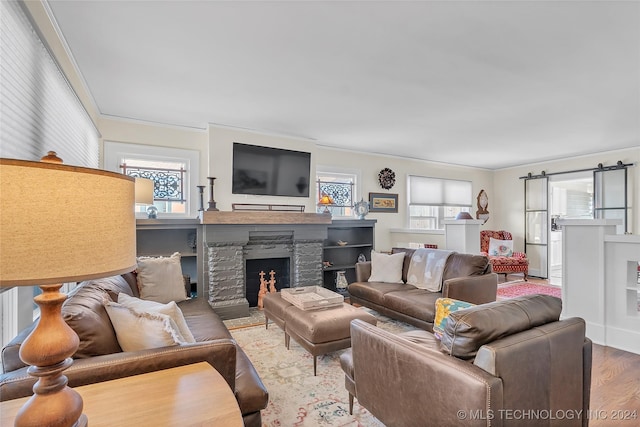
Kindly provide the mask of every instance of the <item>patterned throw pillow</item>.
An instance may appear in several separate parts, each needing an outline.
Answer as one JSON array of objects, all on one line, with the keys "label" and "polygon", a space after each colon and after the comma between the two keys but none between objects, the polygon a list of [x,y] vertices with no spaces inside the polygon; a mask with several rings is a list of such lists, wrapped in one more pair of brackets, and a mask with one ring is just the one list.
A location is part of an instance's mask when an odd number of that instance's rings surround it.
[{"label": "patterned throw pillow", "polygon": [[448,298],[438,298],[435,303],[435,319],[434,321],[433,332],[437,339],[441,339],[450,313],[475,306],[475,304],[459,300]]},{"label": "patterned throw pillow", "polygon": [[488,255],[493,256],[502,256],[511,257],[513,254],[513,240],[501,240],[490,238],[489,249]]}]

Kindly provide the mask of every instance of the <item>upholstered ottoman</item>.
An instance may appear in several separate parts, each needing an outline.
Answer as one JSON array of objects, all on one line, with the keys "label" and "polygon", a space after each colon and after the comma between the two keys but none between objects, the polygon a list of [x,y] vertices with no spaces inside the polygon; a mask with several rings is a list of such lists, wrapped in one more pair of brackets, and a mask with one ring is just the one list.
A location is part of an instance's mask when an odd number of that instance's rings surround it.
[{"label": "upholstered ottoman", "polygon": [[265,328],[268,329],[269,320],[271,320],[279,326],[284,332],[285,328],[285,313],[288,307],[292,307],[292,304],[283,299],[280,292],[273,293],[268,293],[263,296],[263,308],[265,320]]},{"label": "upholstered ottoman", "polygon": [[285,308],[285,319],[284,323],[285,337],[285,343],[288,350],[291,337],[306,350],[313,355],[314,377],[317,372],[317,356],[346,348],[351,347],[350,330],[350,322],[355,319],[359,319],[376,326],[376,318],[362,309],[343,303],[343,306],[312,310],[303,310],[291,305]]}]

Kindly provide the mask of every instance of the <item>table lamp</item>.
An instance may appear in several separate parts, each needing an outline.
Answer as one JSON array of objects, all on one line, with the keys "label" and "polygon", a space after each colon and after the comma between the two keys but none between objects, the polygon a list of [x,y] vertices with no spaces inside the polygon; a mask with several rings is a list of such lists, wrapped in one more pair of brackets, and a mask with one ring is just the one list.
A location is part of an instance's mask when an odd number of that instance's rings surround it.
[{"label": "table lamp", "polygon": [[322,212],[325,214],[330,214],[330,212],[328,208],[328,206],[335,204],[334,203],[333,199],[328,195],[325,193],[323,193],[318,203],[319,206],[324,206],[325,210]]},{"label": "table lamp", "polygon": [[61,311],[67,296],[59,291],[63,283],[100,278],[132,271],[136,265],[136,242],[134,204],[134,179],[121,174],[99,170],[51,163],[6,159],[0,159],[0,286],[5,287],[39,285],[43,293],[33,298],[41,311],[38,325],[20,347],[20,358],[29,366],[28,373],[38,379],[33,388],[34,394],[20,410],[15,421],[15,426],[82,426],[87,424],[87,418],[82,412],[83,404],[81,396],[68,386],[63,371],[73,363],[72,356],[79,346],[79,338],[63,319]]},{"label": "table lamp", "polygon": [[[148,206],[153,205],[154,199],[154,181],[150,179],[137,177],[135,179],[135,205],[144,205]],[[148,209],[147,211],[148,215],[149,213]]]}]

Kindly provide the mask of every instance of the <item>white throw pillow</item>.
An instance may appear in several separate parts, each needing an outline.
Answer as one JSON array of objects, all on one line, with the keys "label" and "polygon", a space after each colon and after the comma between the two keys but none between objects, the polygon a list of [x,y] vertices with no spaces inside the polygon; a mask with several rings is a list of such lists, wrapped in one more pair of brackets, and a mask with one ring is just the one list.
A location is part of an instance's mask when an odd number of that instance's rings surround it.
[{"label": "white throw pillow", "polygon": [[187,299],[182,273],[180,253],[177,252],[169,257],[137,257],[137,282],[141,299],[149,300],[161,303],[167,303],[171,301],[182,301]]},{"label": "white throw pillow", "polygon": [[192,343],[196,342],[189,328],[182,312],[175,302],[174,300],[166,304],[162,304],[154,301],[144,300],[122,293],[118,294],[118,303],[137,312],[156,313],[165,314],[171,317],[186,342]]},{"label": "white throw pillow", "polygon": [[402,279],[403,262],[404,262],[405,253],[401,252],[389,255],[372,251],[371,254],[371,274],[368,280],[370,282],[400,283],[404,283]]},{"label": "white throw pillow", "polygon": [[120,304],[109,301],[105,301],[104,305],[115,331],[118,342],[123,351],[135,351],[177,345],[185,341],[178,330],[177,326],[173,320],[168,315],[157,313],[140,313],[135,311]]},{"label": "white throw pillow", "polygon": [[511,257],[513,254],[513,240],[501,240],[490,238],[489,246],[489,250],[488,254],[491,256],[502,256]]}]

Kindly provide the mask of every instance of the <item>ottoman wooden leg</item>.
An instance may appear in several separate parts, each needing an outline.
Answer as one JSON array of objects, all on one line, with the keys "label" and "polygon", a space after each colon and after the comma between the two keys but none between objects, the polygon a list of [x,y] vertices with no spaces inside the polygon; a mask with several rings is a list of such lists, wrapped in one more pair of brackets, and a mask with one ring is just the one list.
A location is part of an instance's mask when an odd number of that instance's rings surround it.
[{"label": "ottoman wooden leg", "polygon": [[313,364],[314,376],[316,376],[317,372],[317,356],[314,355],[313,358]]},{"label": "ottoman wooden leg", "polygon": [[285,346],[288,351],[290,347],[290,335],[286,333],[285,334]]},{"label": "ottoman wooden leg", "polygon": [[349,394],[349,414],[352,415],[353,415],[354,397],[350,392]]}]

